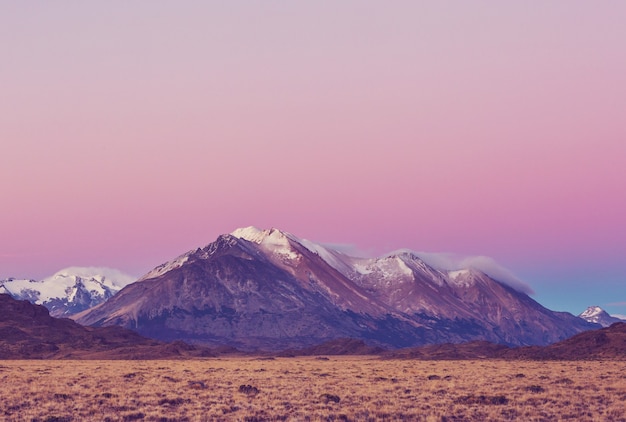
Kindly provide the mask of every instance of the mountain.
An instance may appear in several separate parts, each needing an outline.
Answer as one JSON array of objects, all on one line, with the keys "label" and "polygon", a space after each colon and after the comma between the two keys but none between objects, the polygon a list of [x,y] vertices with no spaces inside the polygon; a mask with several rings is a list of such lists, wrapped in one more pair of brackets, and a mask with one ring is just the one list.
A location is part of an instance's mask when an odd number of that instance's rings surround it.
[{"label": "mountain", "polygon": [[618,322],[602,329],[585,332],[576,335],[563,341],[544,347],[525,347],[510,351],[511,357],[524,359],[569,360],[594,359],[626,359],[626,323],[622,322]]},{"label": "mountain", "polygon": [[619,318],[614,317],[610,315],[599,306],[591,306],[577,316],[587,321],[593,323],[599,324],[603,327],[607,327],[617,322],[623,322],[623,320]]},{"label": "mountain", "polygon": [[276,229],[264,230],[249,227],[224,235],[205,247],[193,250],[156,268],[105,302],[73,317],[82,324],[97,326],[120,325],[135,330],[143,335],[164,340],[181,340],[212,345],[224,344],[247,350],[269,350],[300,349],[338,338],[360,339],[371,345],[392,348],[438,343],[482,340],[511,345],[537,345],[553,343],[585,330],[598,327],[568,313],[553,312],[543,307],[522,292],[473,268],[442,270],[429,266],[413,252],[401,251],[374,258],[354,257]]},{"label": "mountain", "polygon": [[545,346],[510,347],[483,341],[476,341],[459,344],[440,344],[383,352],[379,354],[383,357],[390,359],[448,360],[479,359],[534,360],[574,360],[613,359],[622,360],[626,359],[626,323],[620,322],[601,329],[583,332],[556,343]]},{"label": "mountain", "polygon": [[71,267],[60,271],[55,274],[40,281],[30,280],[22,280],[11,278],[4,280],[0,280],[0,293],[8,294],[16,299],[27,300],[33,303],[43,305],[48,308],[52,316],[58,317],[71,315],[85,310],[107,300],[128,284],[133,282],[136,278],[116,270],[105,268],[83,267]]},{"label": "mountain", "polygon": [[[505,345],[492,343],[485,341],[478,340],[469,342],[457,344],[450,343],[426,345],[424,346],[384,352],[380,354],[385,358],[392,359],[444,360],[463,360],[486,359],[504,359],[511,350],[515,350]],[[532,347],[539,349],[542,347],[536,346]]]},{"label": "mountain", "polygon": [[143,337],[133,331],[116,326],[100,328],[84,327],[69,319],[53,318],[44,306],[33,304],[25,300],[17,300],[6,294],[0,294],[0,359],[145,359],[204,356],[213,355],[210,350],[180,343],[167,344]]},{"label": "mountain", "polygon": [[385,349],[374,346],[370,346],[361,340],[346,338],[341,338],[328,341],[318,345],[308,347],[303,349],[289,350],[284,350],[279,353],[279,356],[284,357],[307,356],[338,355],[379,355],[384,353]]}]

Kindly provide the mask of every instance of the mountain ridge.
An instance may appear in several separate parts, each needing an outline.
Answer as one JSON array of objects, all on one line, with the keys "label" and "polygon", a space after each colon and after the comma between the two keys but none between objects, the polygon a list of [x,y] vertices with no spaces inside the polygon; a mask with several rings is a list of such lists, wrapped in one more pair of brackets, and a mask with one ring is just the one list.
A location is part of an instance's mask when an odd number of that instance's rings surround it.
[{"label": "mountain ridge", "polygon": [[404,252],[372,258],[353,257],[276,229],[261,230],[250,226],[224,235],[202,248],[197,248],[157,267],[107,301],[74,317],[81,324],[98,326],[119,324],[145,335],[164,340],[181,340],[205,344],[226,344],[246,350],[273,350],[308,347],[326,341],[348,337],[364,340],[378,346],[396,348],[434,343],[485,340],[511,345],[547,344],[561,340],[579,332],[596,327],[570,314],[550,311],[520,291],[473,268],[444,271],[431,267],[413,253]]},{"label": "mountain ridge", "polygon": [[[51,317],[46,307],[15,299],[5,294],[0,294],[0,359],[189,359],[230,355],[242,356],[241,351],[225,346],[209,349],[178,342],[167,344],[145,338],[130,330],[114,326],[101,328],[83,327],[68,319]],[[459,344],[433,344],[419,347],[396,350],[386,350],[368,344],[362,340],[349,338],[339,338],[302,349],[287,349],[273,355],[281,357],[333,355],[376,355],[384,359],[457,360],[493,359],[516,360],[553,360],[626,359],[626,323],[622,322],[600,329],[583,332],[559,342],[546,346],[528,346],[511,348],[505,345],[481,341],[475,341]]]},{"label": "mountain ridge", "polygon": [[17,300],[6,294],[0,294],[0,359],[147,359],[213,356],[214,351],[189,345],[180,342],[168,344],[144,337],[131,330],[115,326],[96,328],[82,326],[69,319],[52,317],[45,306],[33,304],[26,300]]},{"label": "mountain ridge", "polygon": [[113,269],[96,267],[69,267],[59,271],[52,275],[41,280],[34,280],[10,278],[0,281],[0,293],[8,294],[14,298],[45,306],[50,311],[51,315],[57,317],[68,316],[78,313],[105,301],[114,295],[125,286],[133,282],[136,278]]},{"label": "mountain ridge", "polygon": [[391,351],[380,352],[381,357],[389,359],[449,360],[495,359],[514,360],[614,360],[626,360],[626,322],[619,322],[600,329],[583,332],[553,344],[542,346],[509,347],[504,345],[481,341],[476,341],[459,344],[437,344]]}]

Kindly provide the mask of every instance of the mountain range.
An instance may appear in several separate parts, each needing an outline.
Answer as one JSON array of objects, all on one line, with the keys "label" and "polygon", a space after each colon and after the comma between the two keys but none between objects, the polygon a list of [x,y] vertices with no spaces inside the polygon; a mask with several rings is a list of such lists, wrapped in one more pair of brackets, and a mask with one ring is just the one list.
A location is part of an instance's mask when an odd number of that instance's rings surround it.
[{"label": "mountain range", "polygon": [[53,317],[66,317],[85,310],[105,301],[114,295],[125,286],[133,282],[136,278],[114,269],[90,267],[70,267],[57,272],[53,275],[42,280],[19,279],[11,278],[0,280],[0,293],[8,294],[14,298],[45,306]]},{"label": "mountain range", "polygon": [[550,344],[597,326],[567,313],[550,311],[533,300],[518,286],[508,284],[474,268],[436,268],[429,265],[414,252],[404,250],[374,258],[355,257],[276,229],[262,230],[250,226],[219,237],[205,247],[195,249],[159,266],[106,301],[73,317],[81,324],[95,326],[120,325],[152,338],[163,340],[176,340],[209,345],[228,345],[245,350],[279,350],[305,347],[340,338],[361,339],[374,346],[397,348],[444,342],[457,343],[475,340],[483,340],[513,346]]},{"label": "mountain range", "polygon": [[[45,307],[14,299],[5,294],[0,294],[0,359],[156,359],[189,358],[228,355],[242,355],[238,350],[226,347],[214,349],[190,345],[180,342],[164,343],[143,337],[133,331],[115,326],[99,328],[85,327],[65,318],[52,318]],[[387,351],[381,348],[367,345],[361,340],[346,338],[337,339],[303,349],[281,351],[279,355],[289,357],[307,355],[378,355],[384,358],[405,358],[426,360],[495,359],[549,360],[622,359],[626,358],[626,323],[617,323],[605,328],[584,332],[557,343],[546,346],[531,346],[511,348],[505,345],[476,341],[460,344],[436,344],[413,348]]]}]

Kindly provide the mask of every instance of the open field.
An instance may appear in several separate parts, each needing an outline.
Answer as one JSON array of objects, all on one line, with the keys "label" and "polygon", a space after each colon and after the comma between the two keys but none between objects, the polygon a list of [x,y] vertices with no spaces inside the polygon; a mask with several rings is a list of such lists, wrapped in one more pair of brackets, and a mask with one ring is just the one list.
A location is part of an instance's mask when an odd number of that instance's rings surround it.
[{"label": "open field", "polygon": [[372,357],[251,358],[247,357],[167,361],[0,361],[0,420],[19,421],[129,421],[133,420],[170,421],[235,420],[239,421],[288,420],[302,421],[333,420],[499,421],[505,420],[546,421],[572,420],[581,421],[626,421],[626,362],[451,361],[382,360]]}]

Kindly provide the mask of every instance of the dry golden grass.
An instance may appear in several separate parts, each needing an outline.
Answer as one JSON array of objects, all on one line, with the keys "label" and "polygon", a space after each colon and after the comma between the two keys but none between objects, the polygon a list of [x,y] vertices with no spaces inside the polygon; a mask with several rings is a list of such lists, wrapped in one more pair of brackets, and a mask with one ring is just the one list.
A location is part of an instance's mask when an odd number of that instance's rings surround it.
[{"label": "dry golden grass", "polygon": [[250,357],[171,361],[0,361],[0,420],[17,421],[128,421],[132,420],[175,421],[233,420],[238,421],[284,420],[303,421],[333,420],[490,421],[514,420],[533,421],[626,421],[626,362],[433,361],[381,360],[371,357],[289,358],[263,359]]}]

